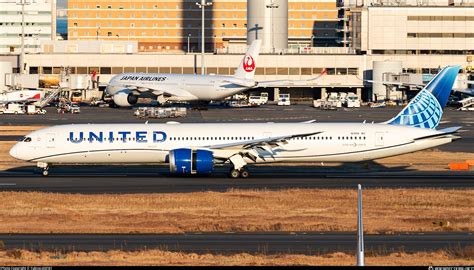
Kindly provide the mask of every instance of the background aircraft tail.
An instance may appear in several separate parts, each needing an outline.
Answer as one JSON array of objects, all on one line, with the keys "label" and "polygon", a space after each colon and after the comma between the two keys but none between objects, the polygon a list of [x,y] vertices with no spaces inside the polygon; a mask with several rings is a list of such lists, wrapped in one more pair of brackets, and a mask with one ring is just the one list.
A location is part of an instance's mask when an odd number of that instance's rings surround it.
[{"label": "background aircraft tail", "polygon": [[256,40],[254,41],[253,41],[248,50],[246,54],[242,60],[235,73],[234,77],[241,79],[254,80],[254,76],[255,72],[261,45],[262,40]]},{"label": "background aircraft tail", "polygon": [[449,96],[461,66],[447,66],[432,79],[410,102],[397,116],[386,122],[386,124],[397,125],[401,125],[424,128],[434,129],[438,126],[443,113],[443,109],[446,105]]}]

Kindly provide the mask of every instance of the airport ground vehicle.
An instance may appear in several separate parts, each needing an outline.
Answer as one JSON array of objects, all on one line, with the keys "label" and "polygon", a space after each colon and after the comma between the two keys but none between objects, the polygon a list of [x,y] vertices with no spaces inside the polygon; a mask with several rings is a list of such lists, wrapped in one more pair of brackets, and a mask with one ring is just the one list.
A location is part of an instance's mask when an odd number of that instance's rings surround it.
[{"label": "airport ground vehicle", "polygon": [[182,107],[167,107],[163,108],[157,107],[139,107],[134,113],[135,116],[141,119],[154,118],[171,118],[184,117],[188,114],[186,108]]},{"label": "airport ground vehicle", "polygon": [[81,103],[83,101],[82,94],[81,92],[73,92],[71,97],[71,101],[75,103]]},{"label": "airport ground vehicle", "polygon": [[80,114],[80,109],[79,105],[68,101],[69,100],[61,99],[58,104],[57,108],[57,112],[61,114],[64,113]]},{"label": "airport ground vehicle", "polygon": [[459,109],[459,110],[464,111],[474,111],[474,97],[469,97],[459,101],[459,103],[461,106]]},{"label": "airport ground vehicle", "polygon": [[22,105],[20,104],[14,103],[10,103],[5,105],[3,104],[0,105],[0,114],[25,114],[25,112]]},{"label": "airport ground vehicle", "polygon": [[244,100],[227,100],[226,103],[229,107],[236,108],[254,107],[258,106],[255,104],[250,104],[246,99]]},{"label": "airport ground vehicle", "polygon": [[[393,118],[382,123],[315,123],[311,121],[300,123],[204,123],[181,124],[174,121],[164,124],[122,124],[66,125],[43,128],[28,134],[10,150],[10,155],[17,159],[37,163],[38,167],[43,168],[43,175],[48,175],[49,165],[60,164],[168,164],[171,173],[181,175],[208,174],[212,173],[215,165],[231,164],[230,177],[249,177],[248,164],[286,162],[358,162],[405,154],[446,144],[461,138],[454,134],[462,127],[453,127],[436,130],[438,126],[460,66],[448,66],[439,73]],[[418,117],[422,112],[425,117]]]},{"label": "airport ground vehicle", "polygon": [[26,107],[26,113],[29,114],[46,114],[46,110],[39,108],[35,105],[28,105],[24,106]]},{"label": "airport ground vehicle", "polygon": [[92,98],[90,102],[90,106],[93,106],[104,107],[108,106],[107,102],[104,101],[104,100],[97,98],[93,97],[95,98]]},{"label": "airport ground vehicle", "polygon": [[290,98],[290,94],[279,94],[278,102],[277,105],[280,106],[287,106],[291,105]]},{"label": "airport ground vehicle", "polygon": [[343,102],[340,95],[336,92],[332,92],[328,94],[327,101],[328,101],[334,106],[337,108],[341,108],[343,103]]},{"label": "airport ground vehicle", "polygon": [[361,106],[360,101],[357,95],[353,93],[349,93],[346,97],[346,99],[345,103],[348,108],[359,108]]},{"label": "airport ground vehicle", "polygon": [[268,97],[266,100],[264,97],[260,96],[249,96],[248,101],[249,104],[252,105],[256,105],[258,106],[266,104],[267,100],[268,102]]},{"label": "airport ground vehicle", "polygon": [[73,114],[79,114],[81,112],[80,109],[79,105],[77,104],[71,104],[70,108],[70,112]]},{"label": "airport ground vehicle", "polygon": [[313,107],[318,108],[322,110],[337,110],[337,101],[331,101],[327,100],[317,99],[318,100],[313,100]]}]

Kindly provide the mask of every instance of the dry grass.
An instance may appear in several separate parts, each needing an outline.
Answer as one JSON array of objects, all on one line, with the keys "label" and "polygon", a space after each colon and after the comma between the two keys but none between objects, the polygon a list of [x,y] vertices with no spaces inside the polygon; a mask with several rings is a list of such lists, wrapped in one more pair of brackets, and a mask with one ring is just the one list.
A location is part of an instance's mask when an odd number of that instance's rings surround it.
[{"label": "dry grass", "polygon": [[13,158],[9,155],[9,151],[11,148],[16,142],[4,141],[0,141],[0,170],[4,170],[16,167],[25,166],[31,166],[31,164],[26,162],[20,161]]},{"label": "dry grass", "polygon": [[[357,194],[355,190],[335,190],[317,189],[305,190],[293,189],[280,191],[253,191],[231,190],[227,192],[202,192],[179,194],[128,194],[120,195],[104,194],[96,195],[6,192],[0,193],[0,219],[9,222],[0,222],[0,233],[172,233],[195,232],[224,232],[228,231],[243,232],[266,231],[356,231]],[[417,232],[422,231],[474,231],[474,190],[402,189],[375,189],[364,191],[364,215],[365,229],[367,233],[391,233],[397,231]],[[441,227],[432,223],[436,221],[449,221],[450,225]]]},{"label": "dry grass", "polygon": [[[114,265],[118,266],[147,265],[177,266],[181,265],[190,266],[210,266],[223,265],[227,266],[242,265],[257,265],[262,266],[269,265],[328,265],[337,266],[342,265],[353,266],[356,262],[354,255],[338,252],[320,256],[300,255],[252,255],[244,253],[233,255],[220,255],[171,252],[156,250],[129,252],[118,251],[96,252],[72,252],[64,254],[60,253],[44,252],[39,253],[22,250],[14,250],[12,251],[0,251],[0,265],[20,265],[24,266],[33,265],[49,265],[54,266],[77,265],[100,266]],[[384,266],[413,265],[425,266],[430,265],[448,265],[453,266],[472,265],[473,261],[471,256],[459,257],[444,251],[427,253],[423,252],[411,254],[403,253],[394,253],[384,256],[366,256],[365,263],[369,266],[380,265]]]},{"label": "dry grass", "polygon": [[0,126],[0,136],[22,136],[28,133],[45,127],[46,126],[9,126],[4,125]]}]

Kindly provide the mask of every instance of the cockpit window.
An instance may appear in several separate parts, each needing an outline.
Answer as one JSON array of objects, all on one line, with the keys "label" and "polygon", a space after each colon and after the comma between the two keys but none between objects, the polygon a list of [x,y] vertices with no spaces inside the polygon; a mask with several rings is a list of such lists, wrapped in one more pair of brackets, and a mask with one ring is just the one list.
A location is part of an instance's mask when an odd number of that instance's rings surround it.
[{"label": "cockpit window", "polygon": [[23,142],[31,142],[32,141],[31,137],[24,137],[22,141]]}]

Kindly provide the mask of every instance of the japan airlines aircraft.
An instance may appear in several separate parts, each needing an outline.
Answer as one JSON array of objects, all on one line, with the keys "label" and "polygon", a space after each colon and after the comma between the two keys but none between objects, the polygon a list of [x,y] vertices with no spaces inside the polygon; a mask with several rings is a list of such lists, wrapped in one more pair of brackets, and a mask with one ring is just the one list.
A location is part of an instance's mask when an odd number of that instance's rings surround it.
[{"label": "japan airlines aircraft", "polygon": [[19,90],[21,91],[16,91],[8,92],[0,94],[0,104],[15,103],[30,103],[38,101],[42,99],[44,95],[45,94],[41,91],[33,90]]},{"label": "japan airlines aircraft", "polygon": [[216,164],[231,164],[230,177],[249,177],[247,164],[279,162],[357,162],[382,158],[413,152],[443,145],[459,138],[453,134],[461,127],[454,127],[437,130],[446,103],[460,66],[448,66],[432,79],[408,105],[395,117],[385,122],[376,124],[364,123],[316,123],[312,121],[301,123],[203,123],[183,124],[172,122],[165,124],[99,124],[54,126],[34,131],[26,136],[11,149],[10,155],[17,159],[37,163],[38,167],[43,168],[43,175],[48,175],[48,166],[60,164],[169,164],[170,172],[183,175],[194,174],[210,174]]},{"label": "japan airlines aircraft", "polygon": [[254,78],[255,71],[261,44],[261,40],[257,40],[252,43],[233,76],[182,74],[159,74],[137,73],[127,73],[118,75],[112,78],[107,87],[106,91],[112,98],[115,104],[122,107],[132,106],[137,103],[138,99],[142,93],[150,93],[155,96],[160,102],[169,101],[201,101],[220,100],[256,86],[257,84]]}]

